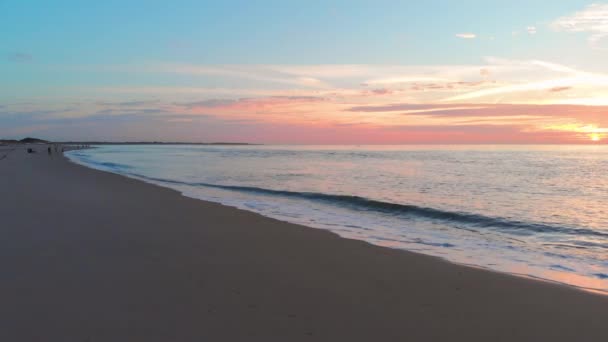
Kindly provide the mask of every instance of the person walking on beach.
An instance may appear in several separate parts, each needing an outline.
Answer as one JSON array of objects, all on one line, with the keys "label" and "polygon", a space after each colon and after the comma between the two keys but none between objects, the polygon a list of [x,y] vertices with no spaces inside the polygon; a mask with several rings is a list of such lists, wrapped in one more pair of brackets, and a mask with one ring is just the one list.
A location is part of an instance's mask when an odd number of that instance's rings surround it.
[{"label": "person walking on beach", "polygon": [[52,153],[51,147],[49,146],[47,150],[48,151],[48,155],[51,155]]}]

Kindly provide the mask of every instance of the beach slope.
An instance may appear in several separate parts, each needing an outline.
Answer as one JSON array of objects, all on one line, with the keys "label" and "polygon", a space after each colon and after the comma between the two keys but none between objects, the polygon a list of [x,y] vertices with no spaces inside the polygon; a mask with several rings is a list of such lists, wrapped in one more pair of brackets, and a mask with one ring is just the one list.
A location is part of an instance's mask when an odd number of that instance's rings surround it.
[{"label": "beach slope", "polygon": [[175,191],[76,165],[58,155],[48,156],[46,147],[38,146],[39,153],[27,154],[23,146],[12,151],[0,146],[0,183],[0,341],[112,341],[180,341],[594,341],[608,341],[608,298],[563,286],[456,265],[432,257],[375,246],[362,242],[344,239],[328,232],[287,223],[217,204],[186,198]]}]

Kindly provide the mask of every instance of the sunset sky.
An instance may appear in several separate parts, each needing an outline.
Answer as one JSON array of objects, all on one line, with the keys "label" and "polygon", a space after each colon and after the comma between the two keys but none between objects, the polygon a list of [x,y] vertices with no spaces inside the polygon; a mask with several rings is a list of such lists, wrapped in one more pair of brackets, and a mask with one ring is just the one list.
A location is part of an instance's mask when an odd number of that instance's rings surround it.
[{"label": "sunset sky", "polygon": [[419,143],[602,143],[608,141],[608,3],[590,3],[586,1],[272,1],[51,1],[5,0],[0,2],[0,138],[38,137],[56,140],[167,141],[237,141],[257,143],[370,144]]}]

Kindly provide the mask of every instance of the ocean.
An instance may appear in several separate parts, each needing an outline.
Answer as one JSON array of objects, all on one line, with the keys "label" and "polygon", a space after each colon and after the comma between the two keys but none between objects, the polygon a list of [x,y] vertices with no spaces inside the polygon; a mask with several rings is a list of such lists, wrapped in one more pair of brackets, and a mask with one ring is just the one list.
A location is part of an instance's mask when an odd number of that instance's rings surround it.
[{"label": "ocean", "polygon": [[97,169],[120,174],[180,191],[185,196],[224,204],[285,221],[332,231],[344,237],[366,241],[373,244],[437,256],[452,262],[556,282],[601,292],[608,292],[608,146],[523,145],[385,146],[295,146],[264,145],[254,146],[185,145],[105,145],[90,149],[70,151],[65,154],[74,162]]}]

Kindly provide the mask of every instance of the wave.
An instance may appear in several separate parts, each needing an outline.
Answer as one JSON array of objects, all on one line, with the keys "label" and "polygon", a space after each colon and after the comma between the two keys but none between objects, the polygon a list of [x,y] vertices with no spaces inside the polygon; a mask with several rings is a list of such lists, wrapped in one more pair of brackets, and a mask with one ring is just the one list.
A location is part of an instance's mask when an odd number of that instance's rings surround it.
[{"label": "wave", "polygon": [[278,190],[247,186],[225,185],[200,182],[189,182],[145,176],[140,174],[128,173],[129,175],[153,181],[169,184],[212,188],[271,196],[299,199],[321,202],[357,210],[370,211],[390,215],[411,218],[420,218],[457,224],[463,224],[469,227],[492,229],[518,235],[530,235],[538,233],[558,233],[563,234],[608,237],[608,233],[601,232],[589,229],[559,226],[541,223],[534,223],[456,211],[449,211],[408,204],[402,204],[380,201],[358,196],[329,194],[313,192],[301,192],[282,190]]},{"label": "wave", "polygon": [[116,169],[130,169],[131,167],[127,165],[117,163],[109,162],[101,162],[100,165],[111,168]]},{"label": "wave", "polygon": [[[110,162],[106,162],[96,161],[90,158],[87,154],[81,153],[76,153],[73,151],[67,156],[73,156],[77,158],[77,160],[86,164],[94,166],[98,168],[108,169],[114,172],[120,173],[124,170],[131,169],[131,167],[127,165],[118,163]],[[143,177],[145,176],[137,175],[139,177]]]}]

